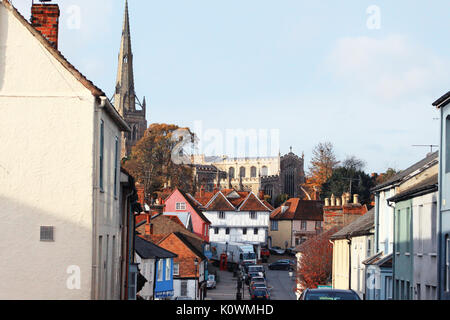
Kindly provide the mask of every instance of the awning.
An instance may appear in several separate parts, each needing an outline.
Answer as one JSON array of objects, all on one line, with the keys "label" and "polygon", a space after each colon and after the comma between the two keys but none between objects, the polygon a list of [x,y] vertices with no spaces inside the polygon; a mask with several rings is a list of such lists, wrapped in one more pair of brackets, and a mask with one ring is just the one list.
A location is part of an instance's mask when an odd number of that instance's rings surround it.
[{"label": "awning", "polygon": [[174,290],[169,290],[171,291],[165,291],[155,292],[155,298],[162,299],[160,298],[165,298],[174,296]]}]

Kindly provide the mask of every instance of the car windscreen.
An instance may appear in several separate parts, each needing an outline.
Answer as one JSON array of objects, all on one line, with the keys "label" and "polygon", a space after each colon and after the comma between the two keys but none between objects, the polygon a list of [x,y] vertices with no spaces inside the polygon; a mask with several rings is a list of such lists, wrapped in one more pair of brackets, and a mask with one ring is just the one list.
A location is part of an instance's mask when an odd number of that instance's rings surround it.
[{"label": "car windscreen", "polygon": [[247,253],[243,253],[243,259],[245,260],[254,259],[256,258],[256,254],[254,252],[251,252]]},{"label": "car windscreen", "polygon": [[263,271],[264,269],[264,267],[262,266],[249,266],[249,270],[252,272],[256,272]]},{"label": "car windscreen", "polygon": [[359,300],[358,296],[353,293],[349,292],[336,292],[332,291],[330,292],[308,292],[305,298],[305,300]]},{"label": "car windscreen", "polygon": [[258,296],[266,296],[267,292],[266,290],[257,289],[253,291],[253,295]]}]

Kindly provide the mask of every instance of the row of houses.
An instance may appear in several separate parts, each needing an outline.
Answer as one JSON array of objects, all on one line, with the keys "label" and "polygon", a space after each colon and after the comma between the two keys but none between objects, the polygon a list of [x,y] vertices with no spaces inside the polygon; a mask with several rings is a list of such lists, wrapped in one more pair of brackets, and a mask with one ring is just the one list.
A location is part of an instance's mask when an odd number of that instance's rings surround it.
[{"label": "row of houses", "polygon": [[433,104],[441,110],[441,138],[440,151],[429,154],[424,158],[385,182],[372,189],[375,199],[375,207],[366,214],[343,228],[332,236],[333,246],[333,287],[337,289],[353,289],[365,300],[433,300],[450,298],[449,220],[446,208],[446,199],[449,192],[448,175],[450,159],[448,153],[450,127],[448,101],[450,94],[448,93]]}]

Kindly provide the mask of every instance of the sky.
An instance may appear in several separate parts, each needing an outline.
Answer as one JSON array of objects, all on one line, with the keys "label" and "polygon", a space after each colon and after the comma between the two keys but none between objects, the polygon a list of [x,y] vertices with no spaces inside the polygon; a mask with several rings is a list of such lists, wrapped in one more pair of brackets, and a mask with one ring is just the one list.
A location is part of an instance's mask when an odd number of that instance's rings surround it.
[{"label": "sky", "polygon": [[[353,155],[366,161],[366,172],[384,172],[389,166],[401,171],[427,155],[431,148],[412,145],[439,145],[439,113],[431,104],[450,89],[450,21],[448,17],[450,2],[445,0],[420,1],[412,0],[381,1],[349,0],[338,1],[332,0],[221,0],[129,0],[136,91],[139,98],[146,97],[149,123],[171,123],[192,128],[201,120],[203,129],[211,135],[231,129],[279,130],[279,148],[282,154],[288,153],[291,146],[297,155],[304,153],[307,170],[315,144],[327,141],[333,143],[339,161]],[[111,97],[114,91],[125,0],[58,0],[61,11],[59,49],[73,65]],[[27,19],[30,15],[31,0],[12,0],[14,4]],[[207,139],[208,134],[196,132],[200,138]]]}]

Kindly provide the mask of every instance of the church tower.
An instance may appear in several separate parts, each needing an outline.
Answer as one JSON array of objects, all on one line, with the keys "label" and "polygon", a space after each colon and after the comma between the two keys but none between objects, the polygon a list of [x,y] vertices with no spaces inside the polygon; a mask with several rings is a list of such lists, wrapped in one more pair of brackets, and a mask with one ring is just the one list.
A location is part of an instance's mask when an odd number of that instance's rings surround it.
[{"label": "church tower", "polygon": [[121,154],[122,158],[127,157],[131,154],[131,149],[144,135],[147,128],[146,111],[146,101],[144,96],[142,104],[135,94],[133,67],[133,57],[131,45],[130,25],[128,7],[128,0],[125,0],[125,6],[124,19],[118,63],[118,69],[114,100],[115,107],[131,128],[131,133],[122,133],[122,150]]}]

